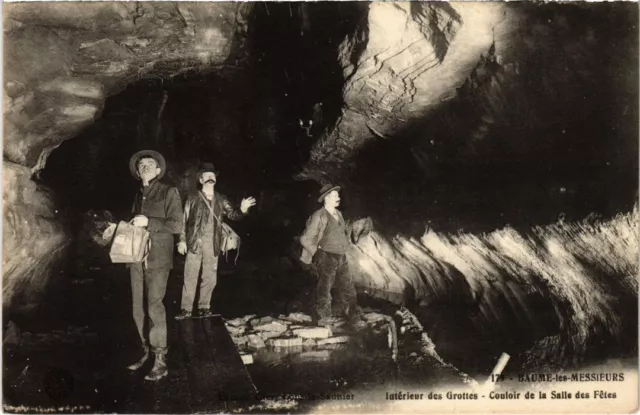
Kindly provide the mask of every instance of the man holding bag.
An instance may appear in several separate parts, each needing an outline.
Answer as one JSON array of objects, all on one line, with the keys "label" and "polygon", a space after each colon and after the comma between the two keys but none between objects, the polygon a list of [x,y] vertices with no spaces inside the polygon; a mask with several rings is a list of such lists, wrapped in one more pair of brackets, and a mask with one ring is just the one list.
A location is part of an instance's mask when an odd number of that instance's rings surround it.
[{"label": "man holding bag", "polygon": [[212,293],[217,281],[218,256],[223,251],[230,235],[234,235],[228,226],[221,221],[225,218],[240,220],[256,202],[253,196],[242,200],[239,209],[234,208],[226,196],[214,190],[217,179],[218,172],[212,163],[204,163],[198,171],[198,176],[202,189],[196,193],[189,196],[186,202],[184,210],[184,226],[178,246],[178,253],[186,255],[183,290],[181,304],[181,312],[175,319],[180,320],[191,317],[200,269],[202,269],[198,307],[200,317],[211,317],[210,305]]},{"label": "man holding bag", "polygon": [[[166,317],[163,301],[166,290],[168,277],[173,265],[174,234],[179,234],[183,226],[183,217],[180,197],[177,189],[159,182],[166,170],[166,161],[160,153],[150,150],[136,152],[130,159],[129,167],[132,175],[143,183],[140,191],[136,194],[132,210],[134,216],[132,225],[145,228],[149,233],[150,245],[148,255],[143,262],[130,264],[133,310],[133,317],[143,346],[143,356],[140,361],[130,366],[129,370],[136,370],[143,366],[149,357],[149,346],[155,357],[153,368],[144,379],[156,381],[167,375],[168,371],[165,358],[168,351]],[[145,287],[146,293],[148,314],[150,321],[149,328],[149,345],[145,340],[144,330],[145,314],[144,307]]]}]

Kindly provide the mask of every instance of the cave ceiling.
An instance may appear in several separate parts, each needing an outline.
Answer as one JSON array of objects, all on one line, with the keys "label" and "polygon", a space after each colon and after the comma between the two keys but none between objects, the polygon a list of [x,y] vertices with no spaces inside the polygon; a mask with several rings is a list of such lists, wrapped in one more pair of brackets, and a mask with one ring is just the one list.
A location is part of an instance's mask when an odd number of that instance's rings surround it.
[{"label": "cave ceiling", "polygon": [[[540,67],[541,88],[553,91],[561,85],[576,89],[595,86],[581,80],[597,76],[592,50],[602,46],[599,34],[611,27],[623,29],[630,21],[626,11],[600,4],[601,11],[581,5],[545,6],[499,3],[382,2],[367,4],[360,20],[352,22],[350,31],[336,46],[335,56],[344,78],[337,115],[314,141],[306,166],[298,173],[297,178],[334,179],[357,163],[357,155],[371,143],[394,140],[399,136],[413,134],[417,124],[433,121],[431,127],[450,115],[433,112],[461,96],[477,110],[474,116],[483,120],[456,130],[459,120],[443,127],[451,130],[451,138],[441,137],[430,141],[467,142],[460,154],[477,152],[476,144],[492,135],[508,94],[524,96],[522,89],[511,87],[532,73],[519,74],[520,66],[545,57]],[[152,78],[168,79],[189,72],[246,71],[248,55],[255,52],[246,45],[255,4],[243,3],[140,2],[72,3],[13,3],[5,6],[5,122],[4,159],[38,172],[43,169],[49,154],[63,141],[73,137],[101,116],[105,100],[138,80]],[[624,58],[618,65],[607,57],[605,70],[616,70],[621,75],[612,80],[611,91],[625,92],[633,75]],[[312,12],[304,12],[299,36],[308,30]],[[628,38],[612,47],[622,51],[631,35],[617,34]],[[606,14],[607,18],[600,27],[594,18]],[[438,153],[430,149],[426,164]],[[419,149],[416,154],[419,165],[424,156]],[[572,100],[578,94],[570,90]]]},{"label": "cave ceiling", "polygon": [[150,76],[169,77],[188,71],[220,69],[224,65],[237,65],[239,61],[230,58],[235,50],[241,50],[241,45],[234,43],[244,38],[237,34],[245,29],[246,17],[251,8],[251,4],[225,2],[212,4],[172,2],[37,3],[16,3],[5,5],[4,29],[5,61],[5,86],[4,90],[5,124],[4,159],[31,168],[36,172],[41,170],[49,153],[62,141],[75,135],[99,116],[106,98],[139,79]]},{"label": "cave ceiling", "polygon": [[[28,167],[37,172],[42,169],[50,152],[65,139],[71,138],[100,115],[106,98],[138,79],[151,76],[170,77],[189,71],[209,71],[241,65],[251,3],[217,3],[213,4],[146,2],[136,3],[114,2],[81,4],[74,3],[8,4],[5,10],[5,159]],[[421,116],[431,107],[453,94],[493,43],[502,51],[508,31],[503,28],[508,15],[501,4],[486,5],[455,3],[381,3],[369,5],[367,20],[340,44],[338,57],[345,76],[343,113],[332,130],[314,148],[306,174],[312,177],[328,173],[354,153],[368,140],[391,135],[401,125]]]}]

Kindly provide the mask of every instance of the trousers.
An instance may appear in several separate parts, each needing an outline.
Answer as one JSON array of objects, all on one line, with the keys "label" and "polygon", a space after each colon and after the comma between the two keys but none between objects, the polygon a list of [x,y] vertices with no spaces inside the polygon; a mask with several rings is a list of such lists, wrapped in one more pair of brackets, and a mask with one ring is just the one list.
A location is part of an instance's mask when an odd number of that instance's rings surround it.
[{"label": "trousers", "polygon": [[313,259],[317,269],[318,279],[316,297],[316,311],[319,318],[329,318],[332,314],[332,309],[331,305],[332,301],[331,290],[335,288],[336,299],[336,303],[344,315],[350,318],[355,318],[358,312],[357,303],[357,296],[348,265],[346,255],[334,254],[318,249]]},{"label": "trousers", "polygon": [[165,308],[163,302],[166,291],[167,283],[170,269],[145,269],[142,264],[131,264],[130,271],[132,295],[133,318],[141,340],[143,347],[147,347],[144,332],[145,315],[144,304],[145,288],[146,290],[148,318],[150,322],[149,335],[149,344],[153,353],[160,354],[166,354],[168,349],[167,342],[167,329]]},{"label": "trousers", "polygon": [[201,245],[201,249],[199,254],[188,252],[185,262],[184,275],[184,281],[181,304],[181,309],[189,311],[193,310],[194,300],[200,271],[202,268],[200,287],[200,292],[198,302],[198,310],[210,309],[211,297],[217,282],[218,256],[214,254],[213,239],[206,238]]}]

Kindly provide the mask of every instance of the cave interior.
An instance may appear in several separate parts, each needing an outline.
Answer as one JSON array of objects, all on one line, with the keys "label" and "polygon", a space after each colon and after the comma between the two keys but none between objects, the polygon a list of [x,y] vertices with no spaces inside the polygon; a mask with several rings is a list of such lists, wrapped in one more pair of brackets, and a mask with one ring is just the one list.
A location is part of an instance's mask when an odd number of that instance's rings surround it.
[{"label": "cave interior", "polygon": [[[343,115],[345,74],[337,58],[341,42],[367,22],[368,4],[357,2],[256,4],[249,17],[247,36],[242,50],[234,50],[224,63],[205,70],[186,71],[175,75],[144,76],[108,97],[97,120],[51,152],[43,169],[32,176],[35,182],[51,190],[59,218],[75,240],[57,278],[50,280],[45,297],[64,322],[90,310],[97,317],[127,316],[127,310],[115,310],[128,291],[126,275],[114,275],[105,248],[92,245],[85,232],[88,211],[102,216],[106,210],[118,220],[129,220],[132,198],[139,185],[128,172],[128,158],[140,148],[158,149],[169,162],[164,181],[178,187],[183,197],[196,186],[195,172],[201,162],[212,161],[220,171],[217,189],[236,201],[252,195],[258,202],[246,219],[232,225],[243,240],[238,262],[222,259],[213,305],[223,315],[236,316],[252,313],[288,313],[306,286],[296,259],[296,238],[304,228],[306,219],[318,206],[315,198],[321,182],[300,177],[315,147],[337,127]],[[342,210],[349,220],[371,218],[377,232],[386,237],[420,238],[428,229],[441,235],[484,234],[508,227],[525,233],[554,223],[609,219],[635,209],[638,185],[638,89],[637,38],[628,28],[638,24],[625,9],[611,5],[586,6],[550,5],[513,5],[529,20],[509,65],[502,64],[494,48],[486,52],[452,98],[438,103],[385,138],[375,136],[345,161],[342,169],[321,171],[319,175],[343,186]],[[503,349],[520,352],[542,338],[560,332],[566,324],[548,297],[550,288],[541,286],[529,296],[529,305],[540,312],[536,322],[524,322],[515,314],[494,325],[475,325],[478,305],[465,286],[452,284],[447,295],[426,303],[417,298],[388,301],[359,291],[360,304],[393,309],[402,305],[414,309],[443,357],[470,373],[487,373]],[[95,279],[102,297],[98,300],[68,301],[78,280]],[[596,348],[594,356],[637,351],[637,342],[619,343]],[[620,295],[617,314],[635,309],[637,298],[618,287],[609,294]],[[507,316],[510,304],[504,299],[493,304]],[[625,328],[637,327],[637,315],[625,321]],[[175,298],[167,298],[168,310],[175,308]],[[177,255],[176,275],[180,273],[182,259]],[[470,343],[479,352],[470,356],[467,351]],[[543,22],[560,22],[551,30]],[[167,295],[179,295],[176,288]]]}]

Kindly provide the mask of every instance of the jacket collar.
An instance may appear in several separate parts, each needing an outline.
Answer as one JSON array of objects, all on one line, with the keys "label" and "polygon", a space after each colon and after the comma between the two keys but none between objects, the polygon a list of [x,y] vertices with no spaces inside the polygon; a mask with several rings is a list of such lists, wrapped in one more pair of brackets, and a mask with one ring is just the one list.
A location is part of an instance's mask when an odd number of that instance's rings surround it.
[{"label": "jacket collar", "polygon": [[[152,179],[149,183],[148,188],[150,189],[156,186],[159,182],[157,175],[156,177]],[[145,186],[144,186],[141,181],[141,190],[144,190]]]}]

